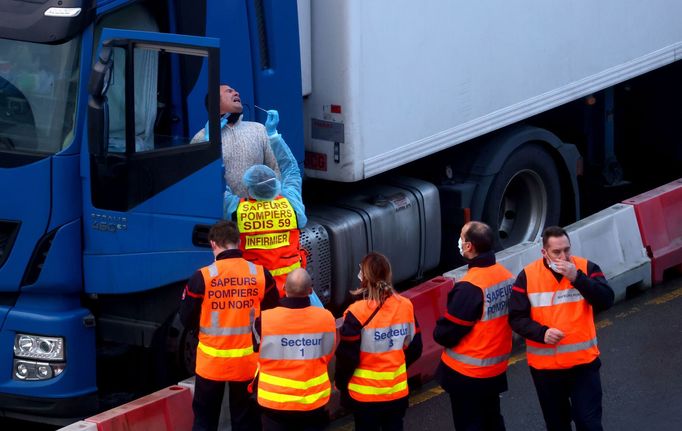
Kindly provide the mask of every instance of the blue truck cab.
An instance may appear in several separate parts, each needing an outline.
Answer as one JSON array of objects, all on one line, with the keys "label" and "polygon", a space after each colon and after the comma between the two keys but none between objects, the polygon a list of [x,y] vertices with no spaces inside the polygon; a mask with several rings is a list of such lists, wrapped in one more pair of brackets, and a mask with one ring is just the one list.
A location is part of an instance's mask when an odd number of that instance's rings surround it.
[{"label": "blue truck cab", "polygon": [[[224,187],[218,112],[218,85],[225,82],[240,91],[246,121],[265,121],[254,105],[279,109],[282,133],[300,162],[303,156],[302,108],[296,3],[292,1],[195,1],[49,0],[42,2],[0,1],[0,250],[0,410],[6,415],[63,424],[101,409],[98,399],[99,352],[105,344],[129,345],[166,350],[169,332],[178,343],[186,339],[172,324],[186,278],[212,259],[206,236],[209,226],[223,216],[222,194]],[[192,143],[192,138],[208,121],[211,140]]]}]

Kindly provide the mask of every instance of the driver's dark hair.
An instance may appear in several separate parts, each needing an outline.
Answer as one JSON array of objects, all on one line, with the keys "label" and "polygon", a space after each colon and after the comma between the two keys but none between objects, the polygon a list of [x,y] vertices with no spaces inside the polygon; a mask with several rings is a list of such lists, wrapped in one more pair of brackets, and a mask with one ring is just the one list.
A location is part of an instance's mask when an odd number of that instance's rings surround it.
[{"label": "driver's dark hair", "polygon": [[566,231],[562,228],[558,226],[549,226],[543,231],[542,238],[543,248],[546,247],[549,238],[554,237],[560,237],[564,236],[568,239],[570,245],[570,238]]},{"label": "driver's dark hair", "polygon": [[472,221],[467,224],[467,228],[464,234],[465,240],[471,242],[474,248],[477,253],[485,253],[491,250],[493,246],[494,240],[492,229],[485,223],[477,221]]},{"label": "driver's dark hair", "polygon": [[[209,96],[208,91],[205,96],[204,103],[206,111],[208,112],[208,100]],[[224,83],[220,83],[219,85],[219,89],[222,86],[226,86],[229,84]],[[219,96],[220,98],[220,94],[219,92]]]}]

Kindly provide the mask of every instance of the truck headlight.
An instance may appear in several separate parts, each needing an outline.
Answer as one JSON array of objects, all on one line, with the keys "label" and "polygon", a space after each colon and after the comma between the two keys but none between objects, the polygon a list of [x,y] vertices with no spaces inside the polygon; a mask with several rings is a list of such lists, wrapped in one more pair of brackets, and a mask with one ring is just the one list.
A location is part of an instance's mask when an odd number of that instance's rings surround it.
[{"label": "truck headlight", "polygon": [[61,337],[52,337],[23,334],[16,334],[14,344],[14,356],[20,358],[37,359],[51,361],[64,361],[64,339]]}]

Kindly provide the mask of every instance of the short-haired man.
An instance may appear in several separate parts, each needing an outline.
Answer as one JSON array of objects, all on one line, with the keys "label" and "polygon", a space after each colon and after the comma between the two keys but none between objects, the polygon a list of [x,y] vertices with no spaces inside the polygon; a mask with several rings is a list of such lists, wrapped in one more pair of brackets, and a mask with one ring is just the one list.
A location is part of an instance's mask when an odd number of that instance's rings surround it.
[{"label": "short-haired man", "polygon": [[437,379],[450,396],[454,425],[456,430],[505,430],[504,421],[501,414],[499,394],[507,390],[506,368],[512,345],[512,333],[507,321],[508,303],[513,281],[513,274],[496,262],[493,246],[493,231],[485,223],[473,221],[463,225],[459,240],[460,253],[468,263],[467,273],[457,282],[449,293],[446,314],[437,321],[433,339],[445,347],[437,373]]},{"label": "short-haired man", "polygon": [[[246,187],[242,183],[242,178],[245,171],[252,166],[258,164],[263,164],[269,167],[275,172],[280,173],[275,158],[269,143],[269,139],[264,126],[258,122],[242,121],[243,108],[239,92],[226,84],[221,84],[219,102],[222,151],[223,163],[225,170],[225,182],[237,196],[247,197]],[[207,121],[206,127],[198,132],[192,139],[192,143],[209,141],[209,129]],[[209,97],[206,96],[206,104]]]},{"label": "short-haired man", "polygon": [[523,268],[515,281],[510,301],[509,322],[514,331],[526,338],[528,363],[548,430],[571,430],[571,419],[579,430],[602,430],[602,391],[599,370],[601,365],[594,321],[594,310],[606,310],[613,304],[614,294],[598,265],[584,258],[571,255],[571,245],[569,237],[565,230],[557,226],[546,228],[542,237],[543,247],[541,251],[542,257]]},{"label": "short-haired man", "polygon": [[305,269],[299,268],[288,274],[284,287],[286,297],[281,300],[281,306],[264,312],[254,325],[254,345],[260,345],[259,374],[257,398],[262,410],[263,431],[276,430],[322,430],[329,420],[325,408],[329,400],[331,388],[327,367],[334,352],[336,331],[335,319],[330,312],[320,307],[311,306],[309,296],[312,291],[312,280]]},{"label": "short-haired man", "polygon": [[214,263],[195,272],[185,288],[180,308],[181,322],[189,329],[199,328],[199,341],[197,349],[195,389],[193,402],[194,420],[193,430],[217,430],[225,386],[229,381],[229,398],[232,430],[251,430],[260,428],[260,414],[247,389],[256,372],[258,357],[254,350],[251,334],[251,326],[262,310],[276,306],[279,299],[274,280],[267,270],[242,258],[242,252],[238,249],[239,235],[236,224],[231,221],[220,221],[210,228],[208,237],[215,259]]}]

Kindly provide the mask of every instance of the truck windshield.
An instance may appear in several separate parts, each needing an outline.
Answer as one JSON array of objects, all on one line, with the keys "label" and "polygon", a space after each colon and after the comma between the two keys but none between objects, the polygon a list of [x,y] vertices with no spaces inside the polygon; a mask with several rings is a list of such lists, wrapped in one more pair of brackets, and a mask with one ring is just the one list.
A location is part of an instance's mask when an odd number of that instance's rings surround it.
[{"label": "truck windshield", "polygon": [[0,152],[32,153],[46,155],[58,152],[70,143],[72,139],[75,121],[79,71],[80,36],[60,45],[48,45],[0,39]]}]

